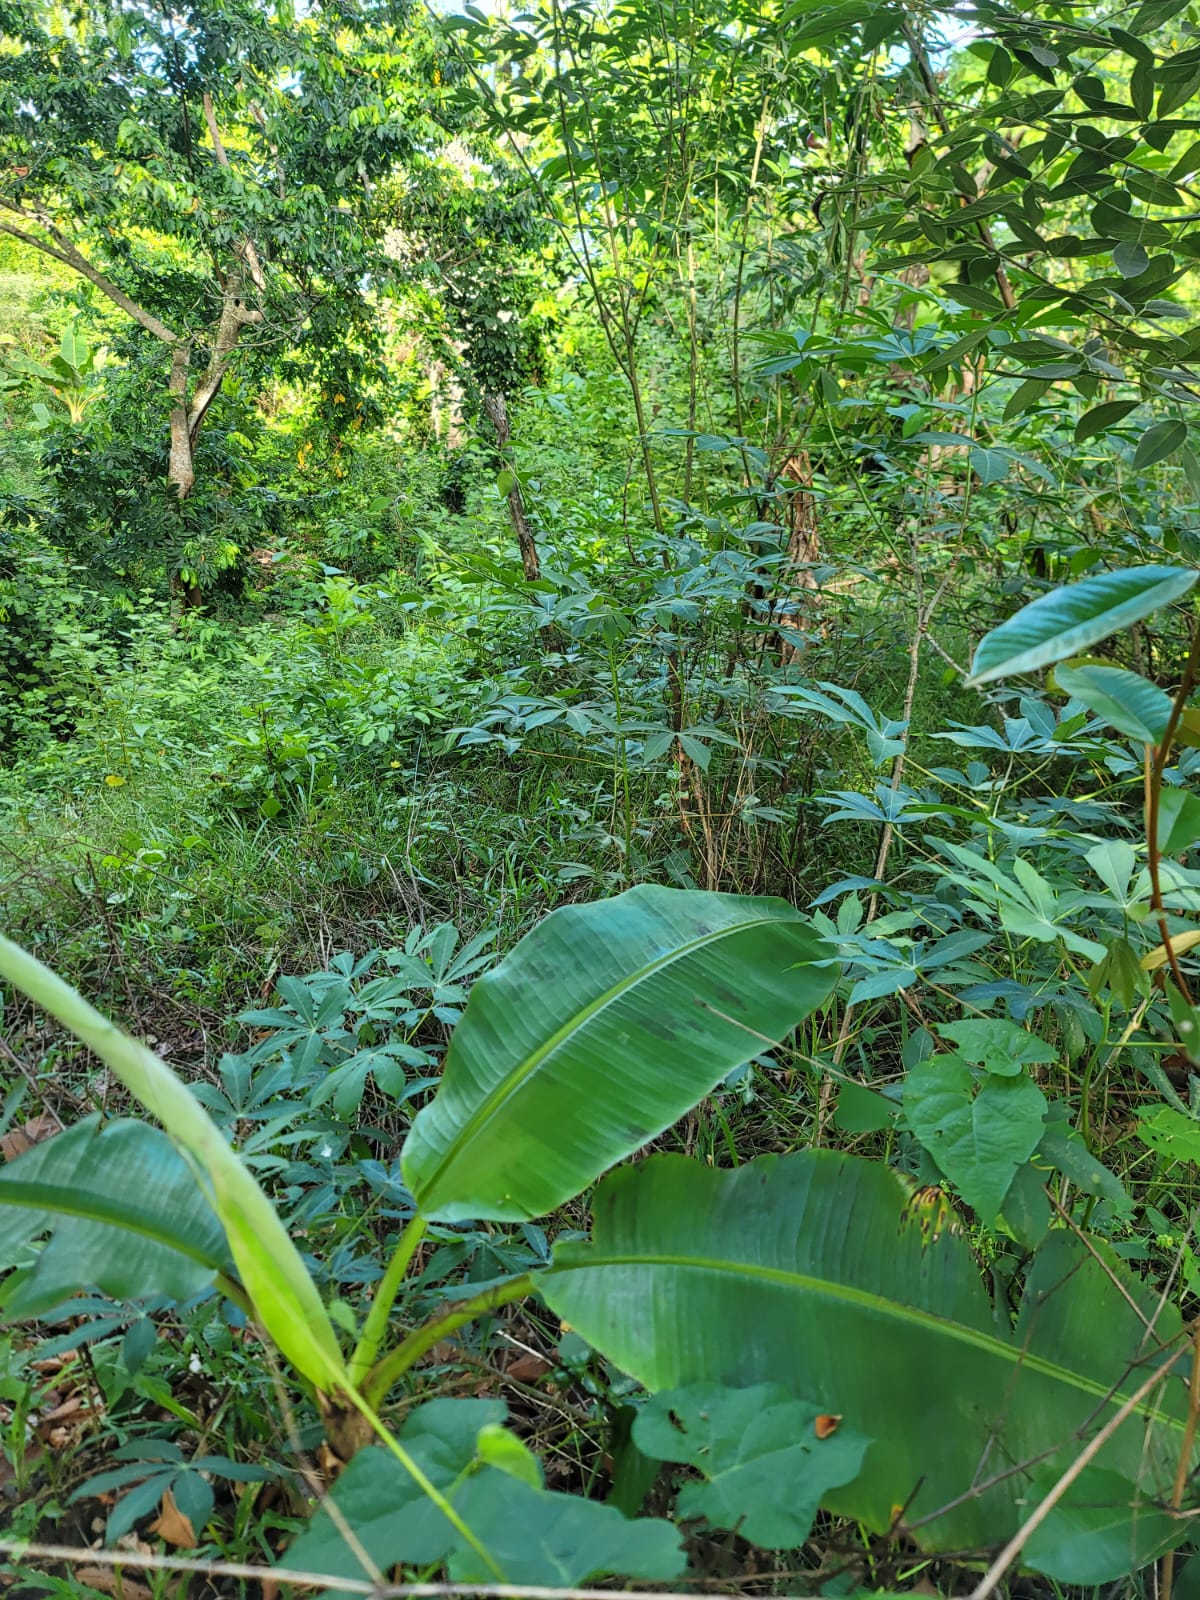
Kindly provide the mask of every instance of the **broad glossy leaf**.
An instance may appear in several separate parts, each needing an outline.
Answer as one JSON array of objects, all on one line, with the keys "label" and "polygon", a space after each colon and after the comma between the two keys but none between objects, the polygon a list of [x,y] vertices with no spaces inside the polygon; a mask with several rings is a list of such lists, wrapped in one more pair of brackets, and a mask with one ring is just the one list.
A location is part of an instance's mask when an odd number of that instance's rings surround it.
[{"label": "broad glossy leaf", "polygon": [[1171,698],[1161,689],[1136,673],[1123,668],[1088,664],[1075,667],[1063,665],[1056,669],[1055,680],[1060,688],[1124,735],[1144,744],[1158,744],[1165,731],[1172,707]]},{"label": "broad glossy leaf", "polygon": [[[562,1244],[539,1284],[548,1304],[594,1347],[655,1392],[707,1381],[738,1387],[773,1381],[874,1440],[854,1483],[825,1494],[823,1503],[882,1532],[893,1525],[897,1505],[922,1548],[979,1548],[1003,1541],[1025,1520],[1033,1472],[1061,1470],[1144,1375],[1146,1320],[1155,1313],[1155,1352],[1182,1343],[1181,1319],[1134,1280],[1103,1241],[1053,1231],[1035,1257],[1015,1329],[986,1294],[970,1246],[944,1196],[914,1195],[896,1174],[877,1164],[825,1151],[761,1158],[733,1171],[712,1169],[676,1156],[658,1156],[609,1176],[597,1194],[593,1242]],[[1099,1452],[1096,1465],[1125,1481],[1123,1504],[1170,1492],[1187,1408],[1184,1383],[1174,1379],[1123,1423]],[[1072,1582],[1066,1565],[1052,1575]]]},{"label": "broad glossy leaf", "polygon": [[451,1045],[438,1095],[416,1118],[403,1152],[404,1179],[425,1215],[444,1220],[521,1220],[549,1213],[684,1114],[734,1068],[785,1035],[826,998],[836,977],[832,951],[786,902],[641,886],[611,900],[560,909],[535,928],[500,965],[477,982]]},{"label": "broad glossy leaf", "polygon": [[984,637],[976,652],[969,684],[977,686],[1008,676],[1030,673],[1075,655],[1188,593],[1199,576],[1194,569],[1148,566],[1098,574],[1039,597]]},{"label": "broad glossy leaf", "polygon": [[713,1527],[735,1530],[764,1549],[798,1548],[808,1536],[824,1493],[857,1477],[869,1441],[810,1403],[796,1399],[780,1386],[768,1384],[739,1389],[701,1384],[653,1396],[639,1411],[633,1429],[634,1442],[647,1457],[692,1466],[703,1480],[684,1482],[676,1495],[676,1516],[682,1521],[702,1517]]},{"label": "broad glossy leaf", "polygon": [[92,1116],[0,1167],[0,1271],[15,1265],[22,1247],[42,1234],[50,1234],[29,1276],[19,1280],[3,1302],[6,1317],[27,1317],[44,1312],[84,1288],[93,1288],[118,1300],[137,1300],[160,1295],[182,1302],[203,1291],[231,1263],[223,1232],[193,1173],[166,1136],[148,1124],[123,1119],[101,1128],[99,1116]]},{"label": "broad glossy leaf", "polygon": [[994,1223],[1017,1171],[1031,1156],[1042,1138],[1046,1101],[1035,1084],[1024,1074],[1003,1077],[990,1075],[976,1091],[975,1077],[964,1063],[954,1056],[933,1056],[914,1067],[904,1082],[904,1120],[930,1156],[984,1223]]}]

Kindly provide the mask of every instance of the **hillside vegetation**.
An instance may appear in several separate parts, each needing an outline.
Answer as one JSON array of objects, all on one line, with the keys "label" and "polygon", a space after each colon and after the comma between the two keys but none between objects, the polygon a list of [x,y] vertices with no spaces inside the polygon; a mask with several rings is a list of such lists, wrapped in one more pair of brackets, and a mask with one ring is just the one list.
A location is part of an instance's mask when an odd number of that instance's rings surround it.
[{"label": "hillside vegetation", "polygon": [[577,0],[431,10],[400,0],[0,0],[0,1590],[11,1595],[167,1600],[502,1590],[1187,1600],[1200,1582],[1200,624],[1200,3],[901,5],[885,0]]}]

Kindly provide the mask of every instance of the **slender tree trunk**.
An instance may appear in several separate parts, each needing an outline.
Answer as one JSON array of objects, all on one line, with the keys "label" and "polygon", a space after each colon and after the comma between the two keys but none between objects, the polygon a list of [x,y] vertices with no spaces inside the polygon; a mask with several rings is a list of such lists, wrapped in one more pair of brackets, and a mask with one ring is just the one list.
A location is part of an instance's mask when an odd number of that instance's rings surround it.
[{"label": "slender tree trunk", "polygon": [[504,394],[484,394],[484,406],[495,430],[500,450],[511,476],[511,484],[507,497],[510,518],[517,540],[526,579],[532,582],[540,578],[540,565],[535,542],[527,521],[519,482],[507,458],[511,434]]},{"label": "slender tree trunk", "polygon": [[[780,487],[794,486],[787,498],[783,521],[788,533],[788,563],[781,576],[785,594],[796,596],[792,609],[776,614],[777,622],[786,620],[793,634],[806,633],[815,626],[815,615],[817,583],[811,568],[821,557],[815,498],[812,492],[812,467],[807,451],[800,450],[784,462],[777,475]],[[793,665],[803,656],[804,645],[797,639],[776,631],[772,641],[781,666]]]},{"label": "slender tree trunk", "polygon": [[173,349],[168,389],[171,399],[170,422],[170,445],[168,479],[180,500],[186,499],[195,485],[192,442],[188,422],[187,386],[189,362],[189,352],[184,344],[176,344]]}]

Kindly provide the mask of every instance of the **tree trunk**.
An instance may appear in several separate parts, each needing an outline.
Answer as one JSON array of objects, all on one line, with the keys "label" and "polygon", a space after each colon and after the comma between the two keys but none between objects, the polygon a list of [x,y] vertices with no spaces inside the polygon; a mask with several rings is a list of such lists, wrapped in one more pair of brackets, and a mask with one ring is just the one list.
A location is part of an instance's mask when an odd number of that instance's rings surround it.
[{"label": "tree trunk", "polygon": [[[167,479],[180,503],[188,499],[195,485],[195,449],[206,413],[219,393],[243,327],[263,321],[261,310],[247,306],[242,298],[242,275],[235,271],[228,276],[223,289],[221,315],[213,341],[207,367],[188,404],[190,352],[185,342],[173,341],[168,391],[170,398],[170,442]],[[177,586],[184,604],[192,609],[202,604],[202,592],[196,583],[179,580]]]},{"label": "tree trunk", "polygon": [[[811,490],[812,466],[806,451],[799,451],[785,460],[776,476],[780,490],[791,486],[782,519],[788,534],[788,561],[780,576],[786,598],[775,611],[776,628],[786,619],[792,632],[799,632],[803,623],[806,631],[816,626],[815,609],[817,582],[810,567],[821,559],[815,498]],[[777,630],[771,641],[781,667],[792,665],[802,656],[804,647],[799,640],[786,637]]]},{"label": "tree trunk", "polygon": [[540,565],[535,542],[527,521],[520,488],[515,472],[506,459],[511,436],[504,394],[484,394],[484,406],[496,432],[498,444],[511,476],[511,484],[507,497],[510,519],[516,535],[525,576],[528,581],[536,581],[540,576]]}]

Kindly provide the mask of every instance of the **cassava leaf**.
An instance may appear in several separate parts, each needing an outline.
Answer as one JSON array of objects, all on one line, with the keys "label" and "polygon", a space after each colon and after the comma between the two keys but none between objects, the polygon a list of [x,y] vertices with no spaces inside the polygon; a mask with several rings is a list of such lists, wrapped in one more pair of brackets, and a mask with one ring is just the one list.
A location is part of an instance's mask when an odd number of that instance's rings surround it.
[{"label": "cassava leaf", "polygon": [[976,651],[969,683],[975,687],[1001,678],[1033,672],[1077,654],[1188,593],[1197,581],[1197,571],[1186,568],[1145,566],[1098,574],[1039,597],[984,637]]}]

